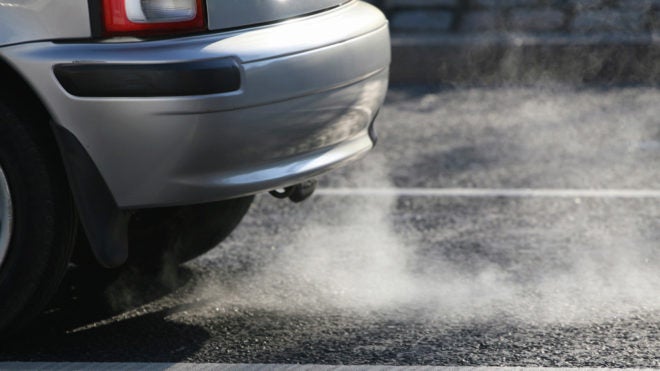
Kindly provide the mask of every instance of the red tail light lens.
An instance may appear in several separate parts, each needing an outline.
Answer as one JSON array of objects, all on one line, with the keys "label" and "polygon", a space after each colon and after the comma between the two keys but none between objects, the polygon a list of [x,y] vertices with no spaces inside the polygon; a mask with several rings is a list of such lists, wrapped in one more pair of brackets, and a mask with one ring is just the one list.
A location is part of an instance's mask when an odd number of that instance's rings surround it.
[{"label": "red tail light lens", "polygon": [[203,0],[103,0],[103,10],[104,32],[105,36],[134,35],[147,35],[194,32],[198,32],[206,29],[206,24],[204,11]]}]

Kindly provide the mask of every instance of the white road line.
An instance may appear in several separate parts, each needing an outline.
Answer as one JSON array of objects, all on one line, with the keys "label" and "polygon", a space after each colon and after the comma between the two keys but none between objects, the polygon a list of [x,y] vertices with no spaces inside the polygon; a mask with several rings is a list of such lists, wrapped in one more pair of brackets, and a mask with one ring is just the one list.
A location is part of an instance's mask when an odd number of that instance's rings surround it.
[{"label": "white road line", "polygon": [[[372,371],[381,370],[404,371],[410,370],[419,371],[502,371],[506,370],[523,371],[605,371],[613,369],[601,368],[542,368],[536,367],[532,368],[514,367],[442,367],[420,366],[404,366],[400,367],[390,366],[346,366],[308,365],[266,364],[202,364],[180,363],[53,363],[4,363],[0,362],[0,370],[55,370],[59,371],[70,370],[92,370],[96,371],[117,370],[210,370],[237,371],[297,371],[310,370],[333,371]],[[629,370],[648,370],[646,369],[625,369]]]},{"label": "white road line", "polygon": [[525,188],[515,189],[460,188],[328,188],[317,190],[315,194],[325,196],[367,196],[390,197],[443,197],[466,198],[487,198],[494,197],[517,198],[616,198],[639,199],[651,199],[660,198],[660,190],[641,189],[637,190],[631,189],[529,189]]}]

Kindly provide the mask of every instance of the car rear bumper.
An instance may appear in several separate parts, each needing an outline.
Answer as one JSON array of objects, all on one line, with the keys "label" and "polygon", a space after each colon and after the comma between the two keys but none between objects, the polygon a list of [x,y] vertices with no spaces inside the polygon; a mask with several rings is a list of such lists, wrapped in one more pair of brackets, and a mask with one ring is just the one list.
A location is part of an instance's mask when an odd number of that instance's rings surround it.
[{"label": "car rear bumper", "polygon": [[374,145],[368,129],[384,99],[387,87],[390,49],[387,21],[376,8],[361,2],[353,2],[339,8],[312,16],[253,29],[157,41],[125,43],[32,43],[0,49],[0,54],[16,66],[37,90],[57,123],[73,134],[86,150],[102,176],[120,209],[201,203],[242,196],[293,184],[331,169],[366,153]]}]

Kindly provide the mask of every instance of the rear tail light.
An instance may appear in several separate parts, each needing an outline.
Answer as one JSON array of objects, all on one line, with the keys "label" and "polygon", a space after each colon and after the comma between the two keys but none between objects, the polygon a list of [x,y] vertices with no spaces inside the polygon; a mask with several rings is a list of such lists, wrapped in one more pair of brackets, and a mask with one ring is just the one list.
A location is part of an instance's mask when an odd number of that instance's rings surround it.
[{"label": "rear tail light", "polygon": [[104,32],[105,36],[126,35],[146,35],[191,32],[197,32],[206,29],[203,0],[103,0],[103,10]]}]

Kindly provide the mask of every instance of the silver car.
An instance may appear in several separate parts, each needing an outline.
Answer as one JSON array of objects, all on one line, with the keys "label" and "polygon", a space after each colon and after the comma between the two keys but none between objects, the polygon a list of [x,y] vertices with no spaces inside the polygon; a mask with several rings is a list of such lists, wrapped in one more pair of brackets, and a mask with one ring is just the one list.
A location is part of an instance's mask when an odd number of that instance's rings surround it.
[{"label": "silver car", "polygon": [[42,310],[59,285],[64,272],[71,263],[95,271],[126,266],[153,269],[190,259],[215,246],[240,222],[256,193],[272,191],[275,196],[301,201],[313,191],[316,176],[361,157],[375,144],[373,123],[387,91],[390,51],[387,21],[380,11],[365,2],[352,0],[3,0],[0,4],[0,242],[0,332],[8,333],[21,327]]}]

